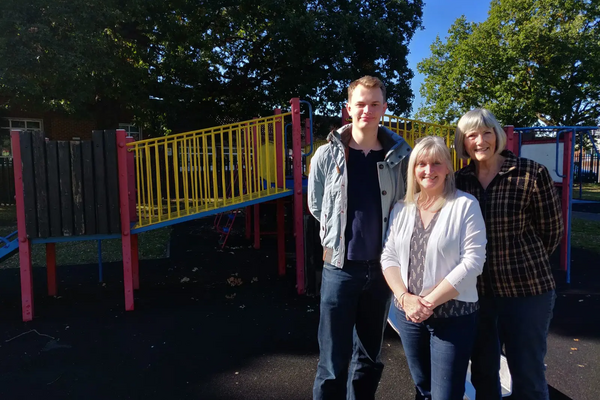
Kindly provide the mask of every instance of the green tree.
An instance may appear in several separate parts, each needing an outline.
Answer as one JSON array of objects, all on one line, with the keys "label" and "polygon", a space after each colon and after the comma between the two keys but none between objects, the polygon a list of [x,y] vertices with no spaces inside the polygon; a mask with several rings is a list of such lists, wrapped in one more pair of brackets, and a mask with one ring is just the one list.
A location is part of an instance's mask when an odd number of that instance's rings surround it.
[{"label": "green tree", "polygon": [[117,109],[131,109],[137,120],[146,125],[174,127],[179,130],[263,115],[277,105],[287,108],[289,99],[295,95],[308,100],[321,112],[338,111],[346,96],[345,88],[350,81],[364,74],[378,75],[387,84],[390,109],[399,114],[410,112],[412,96],[409,83],[413,75],[406,62],[407,45],[421,24],[422,0],[396,0],[384,2],[356,2],[345,0],[170,0],[133,0],[126,2],[115,0],[33,0],[28,2],[4,0],[0,6],[0,53],[12,56],[0,58],[0,93],[10,106],[58,110],[79,114],[93,111],[101,121]]},{"label": "green tree", "polygon": [[570,125],[597,124],[600,118],[600,3],[592,0],[493,0],[487,20],[479,24],[468,23],[463,16],[454,23],[445,42],[437,38],[431,47],[432,55],[418,64],[418,71],[426,76],[420,91],[426,103],[419,111],[418,116],[446,123],[453,123],[465,112],[476,107],[488,107],[503,123],[525,126],[541,123],[548,125]]}]

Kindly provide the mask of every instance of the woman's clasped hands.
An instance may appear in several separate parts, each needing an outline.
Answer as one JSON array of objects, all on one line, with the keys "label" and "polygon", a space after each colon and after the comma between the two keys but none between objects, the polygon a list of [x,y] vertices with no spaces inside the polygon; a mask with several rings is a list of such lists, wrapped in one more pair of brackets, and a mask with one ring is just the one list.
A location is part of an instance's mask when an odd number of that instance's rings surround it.
[{"label": "woman's clasped hands", "polygon": [[430,302],[419,296],[408,293],[406,293],[401,296],[400,302],[403,309],[405,313],[407,320],[415,323],[419,323],[425,321],[433,314],[434,304]]}]

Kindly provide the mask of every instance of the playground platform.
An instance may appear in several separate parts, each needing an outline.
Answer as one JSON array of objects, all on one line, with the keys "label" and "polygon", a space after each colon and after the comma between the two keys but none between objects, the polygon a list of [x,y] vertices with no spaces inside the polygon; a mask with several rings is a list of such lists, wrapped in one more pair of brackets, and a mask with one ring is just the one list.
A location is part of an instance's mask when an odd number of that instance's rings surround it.
[{"label": "playground platform", "polygon": [[[219,252],[210,218],[175,225],[171,241],[171,259],[140,261],[141,291],[136,292],[136,312],[125,312],[122,291],[122,265],[118,263],[105,264],[105,285],[97,283],[97,265],[60,266],[57,277],[60,283],[58,297],[45,297],[45,269],[33,267],[35,292],[40,294],[33,322],[22,322],[17,269],[0,269],[0,399],[35,399],[176,399],[263,400],[268,399],[309,400],[318,357],[316,336],[319,310],[317,297],[297,296],[293,273],[278,277],[275,238],[264,238],[260,251],[253,249],[240,232],[231,237],[226,248]],[[547,371],[552,400],[595,400],[600,390],[600,318],[600,276],[594,254],[574,249],[572,283],[567,286],[555,260],[559,290],[548,342]],[[414,393],[400,340],[389,328],[384,341],[383,356],[386,365],[377,398],[381,400],[413,400]],[[288,257],[288,269],[294,263]]]}]

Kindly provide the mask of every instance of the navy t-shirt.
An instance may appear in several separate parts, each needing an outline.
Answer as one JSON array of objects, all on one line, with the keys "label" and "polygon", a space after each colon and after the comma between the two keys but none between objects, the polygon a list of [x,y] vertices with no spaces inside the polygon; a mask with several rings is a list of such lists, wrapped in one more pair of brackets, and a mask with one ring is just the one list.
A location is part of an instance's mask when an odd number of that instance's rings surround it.
[{"label": "navy t-shirt", "polygon": [[346,259],[351,260],[370,260],[379,259],[382,249],[382,217],[380,189],[378,176],[377,163],[384,160],[384,150],[371,151],[366,155],[360,150],[349,148],[347,167],[348,176],[347,197],[348,201],[347,218],[347,223],[345,231],[346,249]]}]

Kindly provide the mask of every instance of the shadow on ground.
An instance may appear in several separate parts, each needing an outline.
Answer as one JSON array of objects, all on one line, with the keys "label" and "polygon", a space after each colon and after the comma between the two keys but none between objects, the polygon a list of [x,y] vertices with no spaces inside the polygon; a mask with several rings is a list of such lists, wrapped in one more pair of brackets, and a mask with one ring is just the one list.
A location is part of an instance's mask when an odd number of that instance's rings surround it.
[{"label": "shadow on ground", "polygon": [[[34,268],[36,297],[34,321],[21,323],[18,270],[0,269],[0,399],[224,399],[309,399],[317,361],[318,298],[295,295],[294,271],[288,266],[286,279],[277,276],[275,242],[265,238],[262,250],[255,250],[239,235],[233,237],[224,251],[218,250],[217,236],[210,228],[210,220],[177,225],[173,233],[169,259],[141,262],[141,289],[136,292],[136,311],[124,312],[121,265],[105,264],[105,283],[98,283],[98,271],[95,265],[62,266],[58,269],[59,297],[45,297],[45,268]],[[598,338],[598,291],[570,285],[559,293],[549,344],[548,373],[553,399],[595,399],[599,389],[598,370],[593,361],[600,357]],[[386,334],[383,355],[386,366],[377,399],[408,400],[415,397],[401,345],[396,335],[390,329]],[[584,351],[570,349],[577,346]]]}]

